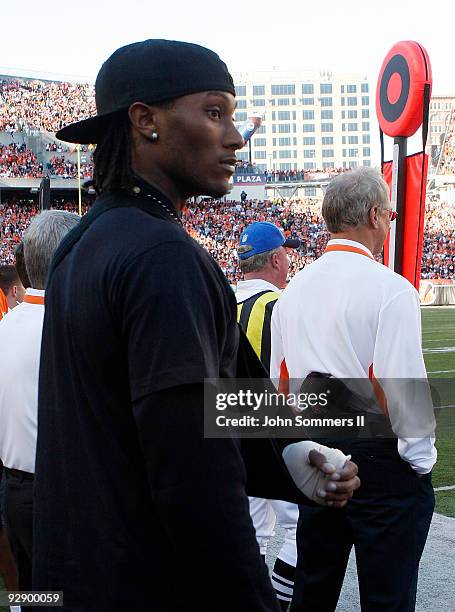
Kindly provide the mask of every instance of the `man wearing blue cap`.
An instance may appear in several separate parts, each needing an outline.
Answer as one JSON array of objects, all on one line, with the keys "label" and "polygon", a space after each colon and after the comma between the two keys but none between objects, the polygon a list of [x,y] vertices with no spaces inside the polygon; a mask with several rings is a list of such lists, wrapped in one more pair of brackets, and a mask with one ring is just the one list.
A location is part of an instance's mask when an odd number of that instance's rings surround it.
[{"label": "man wearing blue cap", "polygon": [[[286,239],[281,229],[269,222],[255,222],[246,227],[241,234],[238,249],[239,265],[244,277],[237,285],[236,296],[238,307],[238,321],[268,373],[270,371],[271,331],[270,327],[272,311],[282,290],[286,285],[289,268],[289,261],[286,248],[297,248],[300,244],[299,240]],[[292,599],[295,569],[297,561],[296,532],[298,517],[298,505],[280,500],[271,500],[249,496],[250,510],[261,554],[265,557],[268,543],[273,534],[276,521],[285,529],[285,540],[278,554],[272,573],[272,582],[282,609],[286,611]]]}]

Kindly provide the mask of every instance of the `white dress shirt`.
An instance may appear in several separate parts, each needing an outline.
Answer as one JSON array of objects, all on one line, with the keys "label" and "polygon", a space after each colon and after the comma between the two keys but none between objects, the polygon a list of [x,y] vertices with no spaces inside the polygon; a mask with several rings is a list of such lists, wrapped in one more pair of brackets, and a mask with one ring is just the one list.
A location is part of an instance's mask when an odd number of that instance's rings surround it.
[{"label": "white dress shirt", "polygon": [[28,288],[24,302],[9,312],[0,322],[0,449],[0,457],[7,468],[20,470],[31,473],[35,473],[35,463],[37,428],[38,383],[40,352],[44,311],[44,304],[30,302],[43,300],[45,291]]},{"label": "white dress shirt", "polygon": [[[406,279],[375,261],[370,251],[362,244],[349,240],[330,240],[327,246],[338,245],[361,250],[364,254],[338,250],[326,253],[294,276],[275,307],[272,315],[271,378],[279,378],[284,359],[290,379],[303,379],[312,371],[330,374],[341,379],[367,379],[372,365],[375,377],[381,381],[389,379],[390,384],[385,389],[392,426],[406,414],[410,422],[414,417],[416,395],[409,397],[405,391],[397,392],[396,379],[427,379],[421,346],[420,300],[417,291]],[[419,437],[401,437],[398,441],[398,452],[418,473],[428,473],[437,459],[432,434]],[[423,396],[416,399],[429,401],[429,394]],[[428,415],[427,402],[423,409]]]}]

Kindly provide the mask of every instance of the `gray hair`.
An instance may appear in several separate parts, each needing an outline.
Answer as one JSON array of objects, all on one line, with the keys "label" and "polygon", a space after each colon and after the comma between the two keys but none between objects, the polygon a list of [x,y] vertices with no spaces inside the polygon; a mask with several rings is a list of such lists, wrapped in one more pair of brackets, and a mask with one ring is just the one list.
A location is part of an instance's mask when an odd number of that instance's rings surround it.
[{"label": "gray hair", "polygon": [[66,211],[56,210],[47,210],[34,217],[23,237],[25,263],[31,286],[36,289],[44,289],[49,267],[54,253],[64,236],[79,223],[80,219],[78,215]]},{"label": "gray hair", "polygon": [[329,231],[333,233],[342,232],[350,228],[355,228],[367,224],[369,212],[375,205],[384,210],[390,205],[389,187],[377,170],[366,167],[359,167],[333,178],[330,182],[325,193],[322,205],[322,215]]},{"label": "gray hair", "polygon": [[[263,252],[252,256],[247,259],[243,260],[239,260],[239,266],[242,273],[260,272],[267,264],[271,256],[279,251],[281,247],[279,247],[274,249]],[[239,247],[238,252],[242,252],[241,251],[242,247]]]}]

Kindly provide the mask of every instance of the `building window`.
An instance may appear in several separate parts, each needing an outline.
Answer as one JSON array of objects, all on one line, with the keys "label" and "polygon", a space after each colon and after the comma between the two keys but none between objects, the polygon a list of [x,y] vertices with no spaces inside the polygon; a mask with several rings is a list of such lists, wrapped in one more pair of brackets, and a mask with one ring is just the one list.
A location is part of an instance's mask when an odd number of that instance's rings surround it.
[{"label": "building window", "polygon": [[290,105],[290,99],[288,98],[278,98],[277,103],[278,106],[286,106]]},{"label": "building window", "polygon": [[265,147],[266,145],[266,138],[254,138],[253,140],[254,146],[261,147]]},{"label": "building window", "polygon": [[265,86],[263,85],[253,85],[253,96],[264,96],[265,94]]},{"label": "building window", "polygon": [[364,160],[363,162],[363,166],[366,167],[371,167],[371,161],[369,160]]},{"label": "building window", "polygon": [[314,104],[314,98],[303,98],[302,100],[302,104],[305,105],[309,105],[313,106]]},{"label": "building window", "polygon": [[249,159],[249,153],[248,151],[246,152],[238,152],[237,151],[236,156],[239,161],[248,161]]},{"label": "building window", "polygon": [[302,94],[314,94],[314,85],[305,83],[306,84],[302,84]]},{"label": "building window", "polygon": [[362,144],[370,144],[370,135],[368,134],[363,134],[362,137]]},{"label": "building window", "polygon": [[321,126],[321,131],[324,132],[333,132],[333,123],[322,123]]},{"label": "building window", "polygon": [[315,162],[304,162],[304,170],[311,170],[316,168]]},{"label": "building window", "polygon": [[325,158],[333,158],[334,156],[334,150],[332,149],[322,149],[322,157]]},{"label": "building window", "polygon": [[267,170],[267,164],[259,163],[255,163],[256,167],[260,172],[265,172],[263,171]]},{"label": "building window", "polygon": [[290,170],[292,169],[292,163],[280,163],[279,165],[279,169],[283,171]]},{"label": "building window", "polygon": [[291,118],[290,111],[278,111],[277,115],[278,119],[279,120],[283,120],[290,121]]},{"label": "building window", "polygon": [[304,110],[303,113],[303,120],[314,120],[314,111],[312,110]]},{"label": "building window", "polygon": [[328,84],[322,83],[320,85],[320,93],[323,94],[331,94],[332,92],[332,84]]},{"label": "building window", "polygon": [[253,99],[252,101],[252,105],[255,107],[265,106],[266,104],[265,99]]},{"label": "building window", "polygon": [[321,119],[333,119],[333,111],[331,110],[322,110],[321,113]]},{"label": "building window", "polygon": [[362,109],[362,118],[369,118],[369,109]]},{"label": "building window", "polygon": [[295,95],[295,86],[294,84],[278,85],[273,85],[272,83],[271,90],[271,94],[274,95]]},{"label": "building window", "polygon": [[237,122],[242,122],[247,120],[247,112],[236,112],[234,116],[234,120]]},{"label": "building window", "polygon": [[235,88],[236,96],[246,96],[246,85],[236,85]]},{"label": "building window", "polygon": [[245,100],[237,100],[236,108],[239,109],[246,109],[247,107],[247,101]]},{"label": "building window", "polygon": [[345,106],[345,97],[343,97],[345,96],[341,97],[341,106]]},{"label": "building window", "polygon": [[315,137],[303,137],[303,145],[309,145],[311,146],[315,145]]},{"label": "building window", "polygon": [[358,144],[358,136],[348,136],[348,144]]},{"label": "building window", "polygon": [[266,127],[263,123],[257,130],[255,134],[258,135],[258,134],[262,134],[266,133]]},{"label": "building window", "polygon": [[332,97],[321,97],[320,100],[320,105],[324,107],[331,106],[333,105],[332,101]]},{"label": "building window", "polygon": [[264,150],[257,150],[255,151],[254,152],[254,158],[257,159],[266,159],[266,151]]},{"label": "building window", "polygon": [[[327,170],[333,168],[333,162],[322,162],[322,168],[323,170]],[[316,196],[316,193],[315,194]]]},{"label": "building window", "polygon": [[347,118],[350,119],[357,119],[357,110],[348,110],[347,113]]},{"label": "building window", "polygon": [[349,149],[348,152],[348,156],[351,157],[357,157],[358,155],[358,149],[356,148],[354,149]]},{"label": "building window", "polygon": [[370,151],[370,147],[363,147],[363,156],[366,157],[370,157],[371,155]]},{"label": "building window", "polygon": [[347,85],[347,93],[356,93],[357,91],[357,86],[354,84],[350,84],[352,85]]},{"label": "building window", "polygon": [[364,106],[368,106],[369,104],[369,96],[362,96],[362,105]]},{"label": "building window", "polygon": [[292,158],[292,152],[289,150],[280,150],[278,153],[279,160],[280,159]]},{"label": "building window", "polygon": [[291,131],[291,125],[289,124],[278,124],[278,133],[290,133]]},{"label": "building window", "polygon": [[354,131],[358,131],[358,124],[356,123],[348,123],[347,126],[347,131],[351,132]]},{"label": "building window", "polygon": [[290,146],[291,144],[291,138],[289,137],[283,137],[278,139],[278,145],[281,146]]},{"label": "building window", "polygon": [[362,122],[362,130],[365,131],[369,131],[370,129],[370,123],[368,122]]},{"label": "building window", "polygon": [[315,125],[313,124],[303,124],[303,132],[315,132]]},{"label": "building window", "polygon": [[333,145],[334,140],[332,136],[329,137],[325,136],[323,137],[322,138],[322,145]]},{"label": "building window", "polygon": [[361,86],[361,92],[364,93],[368,93],[369,91],[369,87],[368,83],[362,83]]},{"label": "building window", "polygon": [[304,150],[304,158],[314,158],[315,156],[315,150],[313,149],[306,149],[308,150]]},{"label": "building window", "polygon": [[350,96],[348,97],[347,98],[347,105],[350,106],[357,106],[357,97],[355,96]]}]

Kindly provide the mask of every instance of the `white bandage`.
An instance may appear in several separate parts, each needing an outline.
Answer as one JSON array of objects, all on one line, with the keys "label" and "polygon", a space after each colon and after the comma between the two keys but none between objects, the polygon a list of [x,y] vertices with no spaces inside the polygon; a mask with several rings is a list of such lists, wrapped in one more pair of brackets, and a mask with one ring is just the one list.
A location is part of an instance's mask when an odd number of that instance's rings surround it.
[{"label": "white bandage", "polygon": [[324,455],[328,463],[332,464],[337,470],[341,470],[350,458],[338,449],[331,448],[324,446],[312,441],[303,441],[291,444],[284,449],[283,456],[286,466],[296,485],[306,497],[321,505],[325,505],[326,501],[317,495],[318,491],[326,489],[328,481],[327,475],[323,472],[309,463],[309,454],[313,449]]}]

